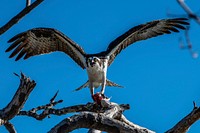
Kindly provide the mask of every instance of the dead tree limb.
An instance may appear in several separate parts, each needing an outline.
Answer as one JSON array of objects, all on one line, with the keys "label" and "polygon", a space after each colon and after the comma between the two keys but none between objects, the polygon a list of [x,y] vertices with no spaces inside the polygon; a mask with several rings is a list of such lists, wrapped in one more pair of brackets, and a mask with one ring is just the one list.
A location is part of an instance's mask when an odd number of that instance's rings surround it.
[{"label": "dead tree limb", "polygon": [[[168,16],[175,17],[188,17],[190,20],[193,19],[200,25],[200,16],[199,18],[198,14],[194,13],[191,9],[185,2],[185,0],[177,0],[177,2],[186,13],[186,16],[185,14],[183,15],[182,13],[182,15],[167,13]],[[198,52],[194,51],[192,45],[192,44],[189,37],[189,31],[190,27],[189,25],[185,31],[186,45],[186,47],[184,44],[181,38],[179,41],[180,41],[180,47],[181,49],[185,49],[189,51],[193,58],[198,58],[199,54],[198,56]]]},{"label": "dead tree limb", "polygon": [[45,0],[36,0],[36,1],[32,3],[32,4],[28,3],[30,1],[27,1],[27,6],[28,4],[30,4],[30,5],[25,7],[24,9],[10,20],[3,26],[0,28],[0,35],[1,35],[7,31],[9,29],[15,24],[22,18],[26,15],[41,3]]},{"label": "dead tree limb", "polygon": [[186,133],[188,130],[190,126],[191,128],[192,124],[193,124],[198,120],[200,119],[200,107],[196,107],[196,104],[194,104],[194,107],[192,111],[190,112],[192,113],[190,113],[180,121],[172,128],[165,132],[168,133]]},{"label": "dead tree limb", "polygon": [[10,133],[16,133],[16,131],[13,125],[14,124],[11,124],[8,120],[4,125],[9,132]]},{"label": "dead tree limb", "polygon": [[[52,114],[55,115],[63,115],[69,113],[80,112],[80,113],[72,116],[63,120],[52,128],[48,133],[66,133],[74,130],[80,128],[90,128],[89,133],[95,133],[103,131],[109,132],[138,133],[155,133],[150,130],[135,124],[129,121],[123,114],[124,111],[130,108],[128,104],[123,104],[119,105],[115,103],[106,101],[107,102],[102,102],[101,106],[94,103],[88,103],[85,105],[79,105],[57,109],[52,108],[57,104],[62,102],[62,100],[55,101],[56,95],[57,97],[58,92],[50,99],[50,103],[45,105],[39,106],[28,111],[21,111],[21,110],[29,96],[36,84],[35,82],[28,78],[23,74],[21,72],[21,76],[17,75],[20,79],[20,84],[18,89],[14,96],[8,105],[4,109],[0,110],[0,126],[3,124],[10,133],[16,133],[14,126],[8,121],[12,119],[17,115],[22,115],[32,117],[38,120],[41,120]],[[196,105],[194,102],[194,108],[190,114],[189,114],[179,122],[172,128],[165,133],[172,133],[186,132],[193,123],[200,119],[200,107],[196,107]],[[43,110],[42,114],[38,114],[37,111],[40,111]]]},{"label": "dead tree limb", "polygon": [[[122,115],[124,119],[126,117],[121,114],[126,110],[130,108],[128,104],[123,104],[119,105],[115,103],[109,102],[108,104],[110,105],[105,105],[105,102],[103,105],[107,106],[105,107],[101,107],[98,105],[94,103],[88,103],[84,105],[77,105],[63,108],[59,109],[54,109],[53,106],[54,106],[58,103],[63,102],[60,100],[54,103],[54,99],[56,98],[57,92],[52,99],[50,101],[51,103],[34,108],[28,111],[20,111],[18,115],[28,116],[36,119],[37,120],[41,120],[45,118],[50,115],[58,115],[58,116],[67,114],[68,113],[80,112],[80,114],[79,115],[75,115],[65,119],[49,131],[49,133],[65,132],[65,133],[69,132],[78,128],[87,128],[92,129],[88,131],[92,133],[102,132],[100,131],[117,132],[133,132],[133,133],[137,131],[139,133],[154,133],[148,129],[139,126],[132,123],[131,125],[127,124],[123,121],[121,121]],[[40,110],[44,110],[39,114],[36,112]]]},{"label": "dead tree limb", "polygon": [[[186,12],[189,19],[194,19],[199,25],[200,23],[200,17],[191,10],[189,6],[185,3],[185,0],[177,0],[178,4],[182,7],[185,12]],[[198,57],[198,53],[193,51],[192,48],[192,44],[189,37],[189,26],[188,28],[185,32],[186,41],[188,46],[186,47],[189,51],[191,54],[193,58],[197,58]]]},{"label": "dead tree limb", "polygon": [[[154,133],[154,132],[148,129],[137,126],[131,126],[121,121],[120,120],[123,110],[119,105],[110,103],[113,104],[107,110],[98,112],[99,113],[94,112],[90,112],[86,111],[80,113],[80,114],[72,116],[63,120],[50,130],[48,133],[65,133],[70,132],[76,129],[81,128],[87,128],[92,129],[88,131],[91,132],[97,132],[99,130],[98,132],[102,131],[117,133],[117,132],[132,133]],[[93,129],[98,129],[96,130]]]},{"label": "dead tree limb", "polygon": [[187,27],[187,29],[185,31],[185,35],[186,45],[184,45],[184,43],[181,37],[179,40],[180,48],[180,49],[185,50],[186,49],[187,51],[188,49],[193,58],[198,58],[199,54],[198,56],[198,52],[194,51],[192,45],[192,43],[189,36],[189,28],[191,27]]},{"label": "dead tree limb", "polygon": [[189,18],[194,19],[199,25],[200,23],[200,17],[194,13],[193,12],[189,7],[184,1],[185,0],[177,0],[177,1],[179,4],[185,11],[187,13]]},{"label": "dead tree limb", "polygon": [[67,133],[79,128],[90,128],[97,129],[103,131],[115,133],[120,133],[118,132],[127,133],[154,133],[154,132],[147,129],[144,130],[139,128],[135,128],[128,125],[118,120],[114,119],[108,117],[103,114],[94,113],[88,112],[84,112],[78,115],[75,115],[66,119],[65,119],[58,124],[47,133]]},{"label": "dead tree limb", "polygon": [[4,125],[9,132],[14,133],[16,132],[13,125],[8,121],[10,120],[16,116],[20,111],[23,107],[30,94],[36,85],[35,81],[33,81],[29,78],[28,78],[22,73],[21,72],[20,83],[20,84],[15,94],[10,102],[6,107],[1,110],[0,111],[0,126]]},{"label": "dead tree limb", "polygon": [[[51,115],[58,115],[56,116],[64,115],[70,113],[80,112],[85,111],[98,112],[102,112],[105,110],[101,110],[95,105],[97,104],[91,103],[84,104],[80,105],[77,105],[66,107],[59,109],[54,109],[53,106],[55,106],[57,104],[62,102],[62,100],[58,100],[60,101],[53,102],[45,105],[39,106],[28,111],[21,111],[17,114],[20,116],[26,116],[34,118],[37,120],[42,120],[48,116]],[[129,105],[127,104],[122,104],[121,103],[120,108],[123,108],[124,110],[129,109]],[[43,110],[40,114],[36,112],[39,111],[40,111]]]}]

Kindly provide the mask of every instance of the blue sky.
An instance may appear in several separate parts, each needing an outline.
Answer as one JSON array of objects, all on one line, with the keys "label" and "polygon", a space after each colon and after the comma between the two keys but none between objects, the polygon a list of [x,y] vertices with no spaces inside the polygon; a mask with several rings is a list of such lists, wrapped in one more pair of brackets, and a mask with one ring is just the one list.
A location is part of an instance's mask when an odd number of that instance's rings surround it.
[{"label": "blue sky", "polygon": [[[13,75],[13,72],[20,73],[20,70],[36,81],[37,85],[25,105],[24,110],[28,110],[34,107],[48,103],[50,99],[59,88],[59,94],[57,98],[65,101],[56,107],[57,108],[90,102],[92,101],[88,88],[77,92],[71,92],[84,83],[87,79],[86,71],[77,66],[76,63],[63,53],[55,53],[47,55],[34,57],[27,60],[21,60],[17,62],[7,57],[11,54],[3,52],[10,45],[6,41],[16,34],[35,27],[46,27],[55,28],[61,31],[77,43],[81,45],[87,53],[93,53],[105,50],[108,44],[114,39],[126,31],[130,28],[139,24],[158,19],[167,18],[166,13],[168,10],[173,13],[180,14],[184,14],[184,12],[179,6],[175,0],[170,0],[166,1],[156,0],[149,1],[145,0],[136,1],[130,0],[123,1],[119,0],[88,0],[84,1],[76,0],[47,0],[24,18],[7,32],[0,37],[1,41],[0,50],[0,77],[1,91],[0,95],[1,99],[0,106],[2,108],[9,102],[18,87],[19,79]],[[107,87],[105,94],[110,97],[113,102],[122,103],[129,103],[132,109],[124,112],[128,119],[137,124],[148,128],[157,132],[163,132],[169,129],[192,110],[193,106],[192,102],[195,101],[200,107],[200,84],[199,80],[200,72],[200,58],[194,59],[188,51],[179,49],[179,45],[178,38],[184,37],[184,31],[177,34],[173,34],[138,42],[124,50],[116,59],[112,65],[108,68],[108,79],[126,87],[122,89]],[[71,115],[71,114],[63,116],[53,116],[49,119],[45,119],[41,122],[34,119],[22,116],[16,117],[11,121],[19,133],[33,133],[37,132],[44,133],[51,129],[52,127],[63,119]],[[1,0],[0,11],[0,26],[4,24],[24,7],[26,1],[6,0]],[[198,38],[200,37],[200,26],[191,20],[191,30],[190,35],[194,50],[200,53],[200,47]],[[189,133],[195,133],[200,131],[200,122],[197,122],[190,128]],[[200,10],[196,0],[187,2],[195,11]],[[75,133],[87,131],[82,129],[74,131]],[[5,128],[1,126],[0,132],[6,132]]]}]

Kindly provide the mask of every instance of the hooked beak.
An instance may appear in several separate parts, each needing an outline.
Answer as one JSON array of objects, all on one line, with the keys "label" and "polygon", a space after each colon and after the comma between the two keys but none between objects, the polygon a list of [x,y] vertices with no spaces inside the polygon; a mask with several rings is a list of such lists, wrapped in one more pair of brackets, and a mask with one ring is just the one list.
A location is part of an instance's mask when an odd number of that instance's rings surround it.
[{"label": "hooked beak", "polygon": [[93,61],[92,62],[91,60],[90,65],[92,68],[95,64],[95,62]]}]

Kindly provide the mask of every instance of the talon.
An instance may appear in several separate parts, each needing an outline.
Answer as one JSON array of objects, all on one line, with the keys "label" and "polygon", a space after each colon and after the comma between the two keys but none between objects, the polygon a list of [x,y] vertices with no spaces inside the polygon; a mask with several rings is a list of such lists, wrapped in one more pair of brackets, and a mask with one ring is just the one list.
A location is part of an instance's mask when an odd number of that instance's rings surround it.
[{"label": "talon", "polygon": [[99,105],[103,107],[106,107],[107,106],[109,101],[111,100],[103,94],[101,93],[97,93],[93,95],[92,94],[92,98],[94,101],[95,102]]},{"label": "talon", "polygon": [[97,93],[93,95],[92,96],[92,97],[94,101],[95,102],[99,105],[101,105],[101,100],[105,99],[104,98],[104,95],[103,97],[101,93]]},{"label": "talon", "polygon": [[108,97],[101,93],[102,98],[104,99],[108,99]]}]

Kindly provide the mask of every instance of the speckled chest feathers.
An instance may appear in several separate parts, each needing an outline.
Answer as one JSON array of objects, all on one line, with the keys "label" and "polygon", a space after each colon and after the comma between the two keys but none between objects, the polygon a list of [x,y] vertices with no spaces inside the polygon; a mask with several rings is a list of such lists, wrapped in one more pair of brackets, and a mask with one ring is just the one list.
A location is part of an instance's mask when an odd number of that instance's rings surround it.
[{"label": "speckled chest feathers", "polygon": [[106,77],[107,67],[108,59],[103,59],[96,57],[89,57],[86,61],[87,67],[86,67],[88,75],[89,81],[92,82],[102,82],[103,77]]}]

